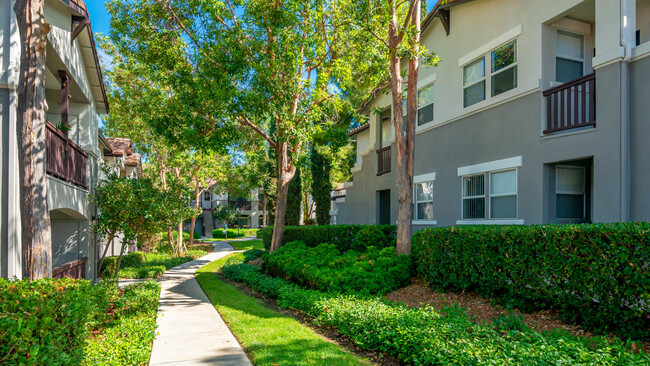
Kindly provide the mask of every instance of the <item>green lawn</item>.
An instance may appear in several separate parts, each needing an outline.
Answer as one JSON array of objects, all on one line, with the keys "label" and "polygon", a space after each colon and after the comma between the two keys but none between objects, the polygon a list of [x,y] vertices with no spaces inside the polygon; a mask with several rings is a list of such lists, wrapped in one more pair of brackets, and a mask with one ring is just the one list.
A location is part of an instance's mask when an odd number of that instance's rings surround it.
[{"label": "green lawn", "polygon": [[[145,260],[141,262],[139,257],[132,254],[124,256],[120,268],[118,275],[119,278],[141,279],[150,278],[159,278],[166,270],[201,257],[209,253],[205,250],[193,248],[182,255],[178,256],[168,252],[145,253]],[[106,259],[102,269],[102,277],[109,277],[114,274],[117,257],[110,257]]]},{"label": "green lawn", "polygon": [[297,320],[266,307],[260,300],[250,297],[236,288],[220,280],[217,273],[229,257],[243,254],[234,254],[202,267],[197,271],[196,277],[201,286],[241,344],[252,356],[254,363],[258,365],[364,365],[369,363],[334,344],[327,342],[307,327],[300,324]]},{"label": "green lawn", "polygon": [[245,241],[232,241],[228,243],[236,250],[242,250],[244,251],[252,249],[264,249],[263,243],[262,240],[249,240]]}]

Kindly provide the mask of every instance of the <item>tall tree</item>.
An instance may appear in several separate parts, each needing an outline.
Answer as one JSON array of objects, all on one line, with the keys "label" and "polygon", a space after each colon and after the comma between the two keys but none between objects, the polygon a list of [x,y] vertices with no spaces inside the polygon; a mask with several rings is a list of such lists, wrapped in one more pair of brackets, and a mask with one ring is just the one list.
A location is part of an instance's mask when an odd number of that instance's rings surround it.
[{"label": "tall tree", "polygon": [[328,225],[330,221],[331,196],[332,186],[330,179],[330,173],[331,167],[329,159],[318,151],[316,147],[312,147],[310,160],[312,176],[311,189],[311,193],[316,206],[316,217],[318,225]]},{"label": "tall tree", "polygon": [[[148,66],[169,89],[174,96],[189,100],[184,109],[190,110],[198,117],[172,124],[160,119],[157,129],[178,136],[186,136],[195,131],[194,138],[199,139],[210,136],[221,122],[244,127],[266,141],[277,154],[277,194],[271,252],[281,246],[287,204],[288,186],[296,172],[296,159],[302,156],[315,129],[314,121],[323,121],[324,106],[340,103],[340,91],[332,86],[335,81],[350,78],[350,64],[344,60],[351,46],[343,24],[349,21],[348,15],[340,9],[341,0],[256,0],[232,2],[228,0],[114,0],[109,7],[112,18],[111,38],[121,51],[129,54],[129,60]],[[273,123],[276,128],[276,139],[270,136],[269,127]]]},{"label": "tall tree", "polygon": [[[393,126],[396,138],[396,169],[398,193],[398,206],[397,253],[409,255],[411,251],[412,233],[413,164],[415,129],[415,121],[417,114],[417,83],[419,68],[419,59],[424,57],[427,64],[436,65],[438,58],[427,51],[420,43],[422,0],[414,0],[398,2],[394,0],[368,0],[353,9],[356,15],[358,33],[362,43],[368,48],[366,52],[376,56],[360,71],[362,80],[368,85],[377,85],[370,93],[371,97],[362,104],[361,110],[380,92],[389,88],[392,95]],[[407,76],[406,91],[406,119],[403,118],[404,88],[404,76]],[[408,68],[403,67],[402,60],[408,60]],[[377,29],[385,29],[386,32],[377,33]],[[367,73],[374,69],[377,73]],[[440,0],[445,4],[448,0]]]},{"label": "tall tree", "polygon": [[45,69],[47,37],[51,27],[44,19],[43,0],[17,0],[14,5],[20,37],[21,51],[21,68],[19,74],[17,120],[18,125],[17,132],[19,167],[19,194],[22,230],[23,276],[32,280],[44,277],[50,277],[52,273],[51,230],[49,212],[47,201],[48,185],[45,166],[46,154],[45,127],[47,108],[45,89]]}]

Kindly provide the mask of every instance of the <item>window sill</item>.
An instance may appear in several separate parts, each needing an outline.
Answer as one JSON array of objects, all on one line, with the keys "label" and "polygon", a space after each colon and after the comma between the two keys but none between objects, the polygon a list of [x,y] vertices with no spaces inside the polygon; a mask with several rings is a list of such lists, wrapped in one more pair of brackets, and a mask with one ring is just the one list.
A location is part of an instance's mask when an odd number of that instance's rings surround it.
[{"label": "window sill", "polygon": [[437,225],[437,221],[435,220],[428,221],[426,220],[413,220],[412,223],[412,225]]},{"label": "window sill", "polygon": [[457,220],[455,225],[524,225],[524,219],[482,219],[480,220]]}]

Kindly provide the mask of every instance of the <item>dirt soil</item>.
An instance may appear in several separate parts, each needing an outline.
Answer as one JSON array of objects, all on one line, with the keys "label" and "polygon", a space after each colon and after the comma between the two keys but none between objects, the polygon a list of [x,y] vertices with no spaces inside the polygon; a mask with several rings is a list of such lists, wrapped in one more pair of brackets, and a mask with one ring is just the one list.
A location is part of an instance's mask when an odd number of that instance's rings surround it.
[{"label": "dirt soil", "polygon": [[188,245],[188,250],[203,250],[207,252],[207,253],[211,253],[213,251],[214,247],[213,245],[209,243],[199,242],[195,242],[194,244],[190,245]]},{"label": "dirt soil", "polygon": [[[507,315],[509,311],[497,305],[492,305],[490,300],[470,292],[463,292],[457,293],[451,292],[441,293],[434,291],[420,278],[413,278],[411,285],[385,295],[386,300],[402,303],[411,308],[418,307],[428,304],[438,310],[442,310],[445,306],[457,304],[465,309],[468,315],[478,322],[489,324],[496,318],[502,315]],[[515,308],[515,312],[522,315],[526,324],[534,330],[539,331],[561,329],[568,331],[575,336],[593,337],[592,333],[584,330],[577,326],[564,323],[560,320],[557,311],[545,310],[529,314],[520,313]],[[644,352],[650,352],[650,342],[644,342],[642,348]]]}]

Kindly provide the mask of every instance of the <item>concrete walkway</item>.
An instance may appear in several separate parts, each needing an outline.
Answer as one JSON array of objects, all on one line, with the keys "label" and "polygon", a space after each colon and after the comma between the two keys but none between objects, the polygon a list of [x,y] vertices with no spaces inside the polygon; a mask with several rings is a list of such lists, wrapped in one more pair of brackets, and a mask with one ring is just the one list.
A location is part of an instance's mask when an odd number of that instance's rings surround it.
[{"label": "concrete walkway", "polygon": [[252,366],[241,347],[207,297],[194,277],[195,271],[205,265],[221,258],[233,252],[232,247],[225,242],[214,243],[215,250],[206,256],[170,269],[162,276],[160,302],[158,310],[157,327],[158,334],[154,341],[149,365],[211,365]]}]

